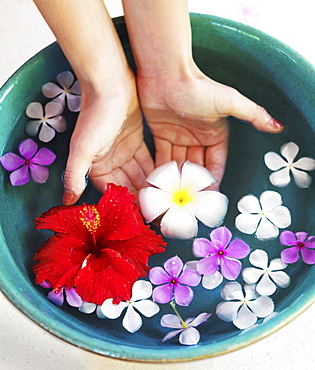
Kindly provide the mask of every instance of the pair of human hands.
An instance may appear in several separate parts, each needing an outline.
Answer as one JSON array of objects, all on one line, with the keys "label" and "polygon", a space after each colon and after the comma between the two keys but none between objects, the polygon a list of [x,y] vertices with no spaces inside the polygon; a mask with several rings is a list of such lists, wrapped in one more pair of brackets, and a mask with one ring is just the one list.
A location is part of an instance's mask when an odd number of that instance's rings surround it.
[{"label": "pair of human hands", "polygon": [[[196,75],[180,79],[171,75],[147,77],[138,77],[137,82],[132,74],[127,87],[118,92],[107,89],[95,95],[82,91],[82,106],[70,144],[70,150],[64,177],[64,192],[63,201],[64,205],[71,205],[78,200],[85,187],[85,176],[90,166],[89,178],[100,192],[105,192],[107,182],[126,186],[135,194],[146,185],[146,178],[154,168],[172,160],[177,161],[179,165],[188,160],[206,167],[218,181],[211,188],[218,190],[224,173],[228,147],[229,128],[226,118],[230,115],[249,122],[260,131],[276,133],[283,129],[283,125],[276,121],[262,108],[232,88],[215,82],[200,72]],[[155,146],[155,162],[152,158],[143,138],[142,111],[153,135]]]}]

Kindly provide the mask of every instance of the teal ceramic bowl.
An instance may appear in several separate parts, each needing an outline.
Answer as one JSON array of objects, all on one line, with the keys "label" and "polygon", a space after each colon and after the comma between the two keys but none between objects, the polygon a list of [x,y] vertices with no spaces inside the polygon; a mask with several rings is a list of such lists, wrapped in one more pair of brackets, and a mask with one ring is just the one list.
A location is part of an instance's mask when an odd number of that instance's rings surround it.
[{"label": "teal ceramic bowl", "polygon": [[[0,287],[12,303],[35,322],[51,333],[77,346],[99,354],[127,360],[154,362],[165,362],[195,360],[222,354],[244,347],[271,334],[295,318],[315,301],[315,267],[299,262],[288,267],[287,272],[292,278],[292,284],[286,289],[279,289],[272,297],[275,304],[275,313],[266,320],[259,320],[257,324],[246,330],[238,330],[233,324],[220,321],[215,314],[215,307],[221,301],[220,292],[222,285],[211,292],[198,286],[195,290],[195,298],[190,306],[180,310],[184,317],[195,316],[201,312],[213,312],[212,317],[200,327],[201,339],[198,345],[190,347],[179,345],[177,339],[163,343],[161,339],[167,331],[158,324],[162,314],[171,312],[169,305],[161,305],[161,312],[152,319],[145,319],[142,328],[134,334],[130,334],[121,326],[121,320],[99,320],[95,314],[86,315],[71,307],[57,307],[45,298],[47,291],[35,284],[32,271],[33,255],[47,238],[48,234],[34,229],[34,218],[51,207],[60,204],[63,186],[61,176],[65,166],[68,143],[77,115],[69,112],[67,118],[70,128],[47,146],[56,152],[57,160],[50,168],[50,179],[44,186],[32,183],[19,187],[12,187],[9,182],[9,173],[2,168],[0,172],[1,199],[0,218]],[[262,242],[251,235],[242,234],[233,227],[237,212],[236,204],[241,197],[250,193],[258,196],[265,190],[275,190],[281,193],[285,205],[290,209],[293,221],[291,227],[292,231],[304,230],[315,236],[315,180],[309,189],[298,189],[292,180],[288,187],[279,190],[271,185],[268,179],[270,172],[263,163],[263,155],[270,150],[278,152],[281,144],[294,140],[299,146],[301,156],[315,157],[315,72],[312,66],[291,49],[274,39],[248,26],[211,16],[191,14],[195,60],[203,71],[214,79],[235,88],[264,107],[277,119],[286,125],[285,131],[277,136],[258,132],[249,125],[231,118],[231,138],[226,172],[221,190],[229,199],[229,210],[224,224],[233,232],[233,237],[241,237],[253,248],[265,249],[271,258],[279,257],[282,247],[278,241]],[[27,137],[24,131],[24,125],[27,120],[25,109],[32,100],[45,102],[40,90],[44,83],[55,80],[57,74],[71,68],[56,42],[39,53],[13,75],[2,88],[0,94],[0,153],[16,150],[18,143]],[[177,254],[185,261],[192,259],[191,250],[191,241],[170,241],[166,252],[149,260],[152,266],[161,264],[168,258]],[[115,23],[131,64],[132,57],[123,18],[116,18]],[[98,201],[99,195],[90,184],[81,200],[92,204]],[[210,230],[200,226],[200,235],[207,236]],[[152,141],[147,131],[145,135],[151,147]]]}]

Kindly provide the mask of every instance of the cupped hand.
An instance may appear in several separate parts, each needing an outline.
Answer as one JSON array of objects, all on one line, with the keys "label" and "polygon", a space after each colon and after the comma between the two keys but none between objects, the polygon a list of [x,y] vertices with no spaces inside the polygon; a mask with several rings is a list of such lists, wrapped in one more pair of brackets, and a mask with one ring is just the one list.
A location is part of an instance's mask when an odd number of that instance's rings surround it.
[{"label": "cupped hand", "polygon": [[127,186],[131,192],[135,193],[145,185],[145,179],[154,167],[152,158],[143,140],[143,132],[142,115],[137,96],[134,80],[124,89],[119,90],[112,87],[98,94],[82,93],[82,106],[70,143],[70,149],[64,179],[64,188],[63,203],[69,206],[78,200],[85,188],[85,177],[90,168],[89,178],[100,192],[104,192],[108,182]]},{"label": "cupped hand", "polygon": [[190,75],[177,77],[176,74],[166,73],[159,76],[138,76],[138,91],[143,112],[154,137],[156,150],[155,167],[175,159],[179,165],[188,160],[206,167],[218,181],[212,188],[218,189],[224,173],[228,147],[229,128],[226,118],[232,116],[250,122],[256,129],[267,132],[277,133],[283,130],[284,126],[269,115],[266,110],[253,102],[234,89],[216,82],[198,71]]}]

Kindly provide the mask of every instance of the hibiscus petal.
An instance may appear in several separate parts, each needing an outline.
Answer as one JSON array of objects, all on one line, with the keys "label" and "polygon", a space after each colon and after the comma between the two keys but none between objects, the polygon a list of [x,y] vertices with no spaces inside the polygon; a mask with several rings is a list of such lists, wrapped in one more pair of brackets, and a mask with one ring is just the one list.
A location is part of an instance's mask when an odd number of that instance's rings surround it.
[{"label": "hibiscus petal", "polygon": [[228,206],[228,198],[224,195],[216,191],[212,191],[202,191],[194,194],[193,198],[189,204],[195,215],[202,223],[209,227],[213,228],[221,225],[227,212]]},{"label": "hibiscus petal", "polygon": [[28,121],[25,126],[25,130],[28,135],[32,136],[36,136],[38,134],[39,130],[40,129],[42,124],[42,120],[31,120],[33,121]]},{"label": "hibiscus petal", "polygon": [[31,118],[40,119],[40,120],[44,117],[44,113],[42,104],[37,102],[33,102],[29,104],[26,110],[26,115]]},{"label": "hibiscus petal", "polygon": [[293,163],[293,165],[296,169],[297,168],[307,171],[311,171],[315,170],[315,160],[311,158],[306,157],[302,157],[304,158],[301,158],[297,161]]},{"label": "hibiscus petal", "polygon": [[74,288],[70,288],[72,289],[65,289],[66,297],[68,304],[73,307],[79,307],[81,306],[83,302],[80,296],[79,296]]},{"label": "hibiscus petal", "polygon": [[194,327],[196,327],[200,325],[206,321],[208,320],[211,315],[211,313],[201,313],[194,319],[190,322],[189,326]]},{"label": "hibiscus petal", "polygon": [[213,275],[218,269],[218,263],[219,259],[218,255],[214,255],[210,257],[206,257],[198,261],[197,266],[197,270],[199,273],[200,274],[209,275]]},{"label": "hibiscus petal", "polygon": [[282,145],[280,149],[281,154],[286,158],[289,163],[289,164],[293,163],[294,159],[297,155],[299,151],[299,147],[293,142],[289,142],[287,143]]},{"label": "hibiscus petal", "polygon": [[202,285],[204,288],[212,290],[219,286],[222,282],[223,281],[223,277],[221,273],[218,271],[214,273],[216,274],[210,275],[204,275],[202,281]]},{"label": "hibiscus petal", "polygon": [[142,301],[134,302],[133,305],[140,313],[147,317],[151,317],[158,313],[160,309],[158,305],[154,302],[150,300],[140,300]]},{"label": "hibiscus petal", "polygon": [[50,150],[46,148],[42,148],[38,150],[38,151],[32,159],[32,163],[40,165],[47,166],[53,163],[56,158],[56,155]]},{"label": "hibiscus petal", "polygon": [[188,268],[183,271],[178,280],[179,283],[191,286],[197,286],[200,282],[201,278],[200,274],[196,271]]},{"label": "hibiscus petal", "polygon": [[174,295],[175,301],[178,305],[183,306],[188,306],[191,302],[193,298],[194,295],[193,291],[190,287],[181,285],[180,284],[176,284],[174,287]]},{"label": "hibiscus petal", "polygon": [[276,286],[273,282],[269,277],[267,273],[265,273],[259,282],[256,287],[256,291],[262,296],[269,296],[273,294],[276,290]]},{"label": "hibiscus petal", "polygon": [[50,98],[54,98],[58,95],[64,92],[59,86],[54,83],[50,82],[48,82],[42,86],[42,92],[45,97]]},{"label": "hibiscus petal", "polygon": [[52,291],[48,293],[47,298],[49,300],[54,303],[54,304],[58,306],[62,306],[64,302],[64,295],[63,288],[59,293],[55,293],[52,289]]},{"label": "hibiscus petal", "polygon": [[167,237],[171,238],[180,239],[189,239],[194,238],[197,234],[198,230],[198,226],[197,221],[193,212],[190,207],[186,206],[182,206],[175,204],[165,213],[162,219],[160,225],[162,234]]},{"label": "hibiscus petal", "polygon": [[295,235],[292,231],[286,230],[280,234],[280,243],[283,245],[288,246],[292,246],[297,244],[297,239]]},{"label": "hibiscus petal", "polygon": [[79,307],[79,311],[82,312],[86,314],[90,314],[94,312],[96,308],[96,304],[83,301],[81,306]]},{"label": "hibiscus petal", "polygon": [[304,262],[307,264],[314,264],[315,262],[315,250],[313,250],[306,248],[302,248],[301,250],[301,254]]},{"label": "hibiscus petal", "polygon": [[236,319],[237,315],[239,309],[243,303],[240,301],[236,302],[222,302],[217,305],[216,310],[216,315],[222,320],[228,322],[230,322]]},{"label": "hibiscus petal", "polygon": [[291,247],[293,248],[288,248],[282,251],[281,254],[281,258],[283,262],[289,264],[297,262],[299,258],[299,248],[297,247]]},{"label": "hibiscus petal", "polygon": [[170,282],[171,278],[170,276],[162,267],[158,266],[156,267],[154,267],[150,270],[149,275],[150,280],[153,284],[158,285]]},{"label": "hibiscus petal", "polygon": [[291,181],[290,174],[290,169],[289,167],[285,167],[285,168],[271,174],[270,174],[269,178],[272,185],[279,187],[283,187],[287,186],[290,182]]},{"label": "hibiscus petal", "polygon": [[130,304],[127,309],[127,311],[123,319],[122,324],[125,329],[131,333],[133,333],[139,330],[142,325],[142,321],[141,317],[134,309]]},{"label": "hibiscus petal", "polygon": [[208,256],[217,252],[217,249],[208,239],[204,238],[198,238],[194,240],[193,245],[192,251],[195,257],[204,257]]},{"label": "hibiscus petal", "polygon": [[237,205],[238,210],[242,213],[249,214],[253,213],[257,213],[260,214],[261,212],[261,207],[259,202],[256,196],[250,194],[245,196],[240,199]]},{"label": "hibiscus petal", "polygon": [[180,172],[177,165],[176,161],[172,161],[158,167],[147,177],[146,181],[158,188],[159,188],[170,193],[174,193],[174,191],[180,189]]},{"label": "hibiscus petal", "polygon": [[262,217],[260,214],[247,214],[243,213],[238,215],[235,220],[235,224],[236,228],[240,230],[242,232],[248,234],[253,234],[257,229],[259,223]]},{"label": "hibiscus petal", "polygon": [[233,324],[240,329],[245,329],[255,324],[257,320],[257,316],[251,311],[250,311],[246,305],[247,304],[243,304],[241,307],[235,320],[233,320]]},{"label": "hibiscus petal", "polygon": [[288,166],[288,163],[281,157],[278,154],[274,152],[269,152],[265,154],[264,159],[266,165],[270,170],[275,171],[276,171],[284,167]]},{"label": "hibiscus petal", "polygon": [[259,279],[262,276],[263,272],[261,269],[254,268],[250,267],[246,268],[245,267],[242,271],[242,276],[244,280],[247,284],[255,284]]},{"label": "hibiscus petal", "polygon": [[67,97],[67,99],[68,107],[71,112],[79,112],[81,108],[81,96],[69,94],[68,92]]},{"label": "hibiscus petal", "polygon": [[291,169],[296,185],[300,188],[308,188],[310,185],[312,181],[312,177],[310,175],[303,171],[298,170],[293,167]]},{"label": "hibiscus petal", "polygon": [[215,229],[210,233],[210,237],[213,244],[220,249],[223,248],[225,248],[229,243],[232,237],[232,234],[228,228],[224,227],[220,227]]},{"label": "hibiscus petal", "polygon": [[13,186],[20,186],[25,184],[29,181],[30,177],[29,170],[27,165],[24,165],[15,171],[10,174],[10,181]]},{"label": "hibiscus petal", "polygon": [[290,212],[288,208],[283,206],[278,206],[268,213],[267,216],[270,221],[279,228],[284,228],[288,227],[291,223],[291,216]]},{"label": "hibiscus petal", "polygon": [[181,329],[183,328],[181,323],[180,320],[177,315],[171,314],[166,314],[162,316],[160,323],[162,327],[172,328]]},{"label": "hibiscus petal", "polygon": [[291,281],[291,279],[289,276],[289,275],[282,271],[276,271],[272,272],[269,272],[269,274],[271,278],[279,288],[285,288],[289,286]]},{"label": "hibiscus petal", "polygon": [[228,257],[239,259],[245,258],[249,253],[250,251],[250,247],[241,239],[236,238],[236,239],[233,240],[225,251],[225,255]]},{"label": "hibiscus petal", "polygon": [[31,139],[26,139],[19,144],[18,148],[19,152],[23,157],[27,159],[31,159],[35,154],[38,148],[38,145]]},{"label": "hibiscus petal", "polygon": [[49,176],[49,171],[47,167],[45,167],[33,164],[30,164],[29,167],[32,180],[37,183],[46,183],[47,180]]},{"label": "hibiscus petal", "polygon": [[240,262],[240,261],[228,258],[222,257],[224,258],[221,258],[220,266],[222,275],[227,279],[230,280],[234,280],[239,276],[242,266]]},{"label": "hibiscus petal", "polygon": [[56,78],[58,83],[65,89],[69,89],[72,85],[75,79],[73,73],[69,71],[66,71],[59,73]]},{"label": "hibiscus petal", "polygon": [[149,298],[152,294],[152,286],[150,282],[143,280],[137,280],[134,284],[132,288],[132,299],[131,299],[133,302],[141,299],[145,299]]},{"label": "hibiscus petal", "polygon": [[282,205],[282,200],[281,195],[277,192],[268,190],[261,193],[260,197],[260,201],[262,209],[264,213],[268,213],[269,212],[275,208]]},{"label": "hibiscus petal", "polygon": [[257,317],[262,318],[267,316],[273,312],[274,308],[274,304],[271,298],[266,296],[262,296],[255,299],[257,300],[247,302],[248,307],[252,310]]},{"label": "hibiscus petal", "polygon": [[152,297],[155,302],[163,304],[165,303],[169,303],[173,298],[173,288],[171,284],[164,284],[153,289],[153,292]]},{"label": "hibiscus petal", "polygon": [[276,238],[278,236],[279,232],[278,228],[272,223],[264,216],[263,216],[259,225],[256,232],[256,235],[258,239],[263,241],[272,240]]},{"label": "hibiscus petal", "polygon": [[4,154],[0,159],[0,161],[2,165],[6,170],[10,171],[14,171],[25,163],[25,160],[20,157],[14,153],[9,152],[9,153]]},{"label": "hibiscus petal", "polygon": [[56,135],[56,131],[45,123],[44,122],[39,133],[39,140],[46,143],[52,140],[55,136]]},{"label": "hibiscus petal", "polygon": [[108,318],[111,319],[115,319],[119,317],[124,309],[128,306],[128,303],[126,302],[119,302],[119,304],[113,304],[113,299],[106,299],[102,305],[101,306],[101,310],[104,315]]},{"label": "hibiscus petal", "polygon": [[[181,171],[181,188],[189,189],[189,191],[193,193],[205,189],[213,184],[217,181],[209,171],[204,167],[200,165],[193,163],[187,160],[183,165]],[[198,181],[195,180],[198,179]]]},{"label": "hibiscus petal", "polygon": [[240,283],[236,282],[230,282],[225,284],[221,292],[221,295],[224,300],[238,300],[243,301],[244,299],[244,294],[241,286]]},{"label": "hibiscus petal", "polygon": [[200,335],[198,330],[192,327],[190,327],[182,331],[179,337],[179,342],[183,345],[195,345],[199,342],[200,338]]},{"label": "hibiscus petal", "polygon": [[148,187],[140,190],[139,193],[139,201],[142,214],[148,224],[165,212],[173,205],[172,198],[173,198],[171,194],[163,190],[152,187]]},{"label": "hibiscus petal", "polygon": [[257,249],[251,253],[249,259],[249,260],[251,264],[264,270],[266,270],[268,266],[268,254],[263,250]]}]

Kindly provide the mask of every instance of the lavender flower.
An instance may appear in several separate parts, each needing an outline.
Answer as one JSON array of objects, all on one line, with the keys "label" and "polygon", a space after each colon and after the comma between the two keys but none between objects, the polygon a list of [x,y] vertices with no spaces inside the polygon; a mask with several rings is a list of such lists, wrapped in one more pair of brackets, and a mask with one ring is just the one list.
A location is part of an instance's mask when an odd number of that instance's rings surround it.
[{"label": "lavender flower", "polygon": [[292,231],[285,230],[287,231],[282,232],[280,236],[280,241],[282,245],[291,247],[286,249],[281,252],[281,260],[285,263],[289,263],[289,264],[297,262],[299,258],[299,254],[300,252],[303,260],[306,264],[315,264],[315,236],[311,236],[307,239],[308,233],[302,231],[294,234]]}]

